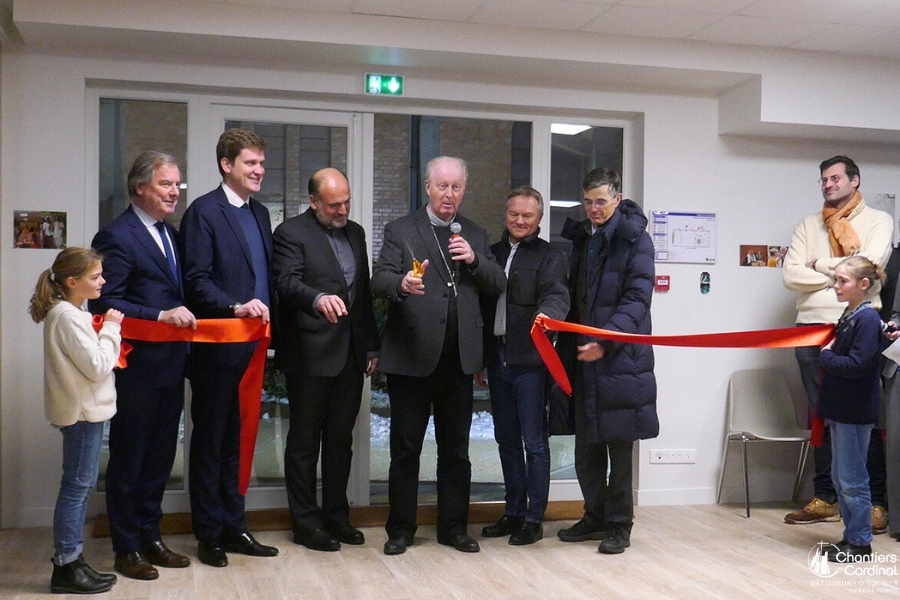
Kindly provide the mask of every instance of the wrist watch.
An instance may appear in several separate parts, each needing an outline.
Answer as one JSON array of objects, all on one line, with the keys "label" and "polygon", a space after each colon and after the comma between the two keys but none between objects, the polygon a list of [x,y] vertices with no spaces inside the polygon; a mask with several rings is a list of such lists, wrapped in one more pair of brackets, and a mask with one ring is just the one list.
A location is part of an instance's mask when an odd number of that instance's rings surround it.
[{"label": "wrist watch", "polygon": [[238,302],[228,307],[231,309],[232,315],[236,314],[236,310],[242,306],[242,303]]}]

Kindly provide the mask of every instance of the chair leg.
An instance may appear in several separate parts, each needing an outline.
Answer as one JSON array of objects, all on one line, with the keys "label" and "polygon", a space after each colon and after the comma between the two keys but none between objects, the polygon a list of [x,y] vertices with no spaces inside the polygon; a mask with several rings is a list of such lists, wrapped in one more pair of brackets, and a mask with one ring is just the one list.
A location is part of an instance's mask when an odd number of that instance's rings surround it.
[{"label": "chair leg", "polygon": [[808,452],[810,444],[809,440],[801,443],[800,461],[798,466],[798,470],[792,497],[792,501],[795,505],[798,501],[798,500],[803,480],[803,476],[805,472],[805,468],[808,457]]},{"label": "chair leg", "polygon": [[742,435],[742,441],[743,469],[745,494],[746,514],[746,518],[750,519],[750,503],[749,482],[748,465],[747,440],[746,436]]},{"label": "chair leg", "polygon": [[720,503],[721,496],[725,472],[728,448],[729,442],[732,440],[726,435],[724,446],[722,459],[721,463],[720,474],[718,481],[716,501],[716,504]]}]

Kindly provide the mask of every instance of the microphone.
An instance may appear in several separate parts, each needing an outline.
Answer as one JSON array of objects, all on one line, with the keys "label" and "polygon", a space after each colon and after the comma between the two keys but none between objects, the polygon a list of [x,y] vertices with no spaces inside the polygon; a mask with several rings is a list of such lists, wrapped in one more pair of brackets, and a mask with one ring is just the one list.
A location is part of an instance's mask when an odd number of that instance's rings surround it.
[{"label": "microphone", "polygon": [[[462,229],[461,223],[455,221],[451,223],[449,228],[451,233],[451,240],[455,238],[460,237],[460,233]],[[458,276],[459,268],[459,261],[452,260],[452,276],[454,279]]]}]

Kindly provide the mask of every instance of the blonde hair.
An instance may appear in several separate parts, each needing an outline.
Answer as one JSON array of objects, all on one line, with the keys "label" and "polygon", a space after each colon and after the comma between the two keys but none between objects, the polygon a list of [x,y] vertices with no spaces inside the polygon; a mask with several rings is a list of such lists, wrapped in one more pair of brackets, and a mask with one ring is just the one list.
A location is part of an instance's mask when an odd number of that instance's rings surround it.
[{"label": "blonde hair", "polygon": [[36,284],[34,293],[29,303],[28,311],[35,323],[41,323],[54,305],[67,297],[65,282],[70,277],[77,279],[83,276],[93,267],[102,261],[102,257],[94,248],[68,247],[58,254],[51,268],[47,269],[41,273]]},{"label": "blonde hair", "polygon": [[856,255],[843,259],[835,268],[843,266],[855,280],[868,279],[871,287],[877,279],[883,285],[887,278],[886,274],[882,267],[873,263],[866,257],[860,255]]}]

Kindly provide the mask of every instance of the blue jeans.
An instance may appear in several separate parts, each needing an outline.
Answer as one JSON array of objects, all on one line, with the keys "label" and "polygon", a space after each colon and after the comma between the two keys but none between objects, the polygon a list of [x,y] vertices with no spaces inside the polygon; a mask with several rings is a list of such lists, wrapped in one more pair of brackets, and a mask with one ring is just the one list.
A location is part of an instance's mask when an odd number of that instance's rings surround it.
[{"label": "blue jeans", "polygon": [[845,424],[828,420],[827,424],[831,430],[832,456],[832,475],[834,484],[837,491],[841,517],[845,525],[843,538],[852,544],[860,546],[869,545],[873,539],[871,519],[871,500],[869,486],[869,478],[866,462],[871,433],[874,426],[870,424],[865,425]]},{"label": "blue jeans", "polygon": [[505,486],[505,515],[520,516],[531,522],[542,522],[548,501],[550,477],[549,431],[545,407],[545,387],[547,372],[543,366],[504,366],[504,348],[500,346],[498,359],[488,367],[489,383],[495,438],[498,446]]},{"label": "blue jeans", "polygon": [[79,421],[74,424],[60,429],[63,436],[63,474],[54,513],[53,528],[55,554],[52,562],[58,565],[64,565],[74,561],[80,556],[83,550],[83,534],[89,497],[97,482],[99,471],[99,460],[103,427],[103,422],[95,423]]}]

